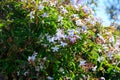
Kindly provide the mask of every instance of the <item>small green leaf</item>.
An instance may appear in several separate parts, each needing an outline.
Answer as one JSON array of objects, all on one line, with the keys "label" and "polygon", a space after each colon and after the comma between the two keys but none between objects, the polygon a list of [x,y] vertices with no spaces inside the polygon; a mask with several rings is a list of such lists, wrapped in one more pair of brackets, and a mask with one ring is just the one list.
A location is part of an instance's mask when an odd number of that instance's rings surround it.
[{"label": "small green leaf", "polygon": [[1,23],[0,24],[0,28],[1,28],[6,24]]}]

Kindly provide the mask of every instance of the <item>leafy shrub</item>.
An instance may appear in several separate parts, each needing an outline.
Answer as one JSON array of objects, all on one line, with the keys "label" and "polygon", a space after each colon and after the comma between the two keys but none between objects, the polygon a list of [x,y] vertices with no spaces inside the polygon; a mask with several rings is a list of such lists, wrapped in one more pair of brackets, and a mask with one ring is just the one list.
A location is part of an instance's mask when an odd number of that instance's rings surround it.
[{"label": "leafy shrub", "polygon": [[47,80],[45,79],[51,80],[55,79],[56,80],[60,80],[64,79],[67,80],[94,79],[98,79],[102,78],[114,80],[112,79],[120,80],[120,62],[119,64],[120,57],[115,47],[116,38],[113,34],[113,27],[110,27],[107,29],[102,26],[101,21],[93,15],[93,11],[88,7],[84,5],[72,5],[69,3],[62,4],[64,3],[60,1],[53,1],[51,0],[47,1],[45,0],[41,1],[35,0],[27,2],[27,0],[23,0],[19,1],[10,1],[0,2],[0,14],[1,12],[0,19],[0,47],[1,45],[0,52],[0,71],[4,74],[6,79],[15,79],[19,80],[28,79]]}]

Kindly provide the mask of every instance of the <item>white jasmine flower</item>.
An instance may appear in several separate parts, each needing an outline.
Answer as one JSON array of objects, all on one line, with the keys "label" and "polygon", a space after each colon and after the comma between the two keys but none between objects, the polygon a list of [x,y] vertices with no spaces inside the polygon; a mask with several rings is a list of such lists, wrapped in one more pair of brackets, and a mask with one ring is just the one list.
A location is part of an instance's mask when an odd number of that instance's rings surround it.
[{"label": "white jasmine flower", "polygon": [[81,20],[79,19],[80,20],[76,20],[75,22],[77,26],[83,26],[83,24]]},{"label": "white jasmine flower", "polygon": [[42,17],[48,17],[48,13],[44,13],[43,12]]},{"label": "white jasmine flower", "polygon": [[40,69],[42,70],[44,68],[43,65],[40,65]]},{"label": "white jasmine flower", "polygon": [[57,1],[50,1],[50,6],[54,6],[55,7],[57,3]]},{"label": "white jasmine flower", "polygon": [[76,42],[76,38],[72,37],[71,39],[70,37],[70,40],[72,43]]},{"label": "white jasmine flower", "polygon": [[47,59],[47,57],[44,57],[43,60],[46,61]]},{"label": "white jasmine flower", "polygon": [[62,30],[58,28],[57,31],[57,33],[62,33]]},{"label": "white jasmine flower", "polygon": [[68,36],[69,36],[73,37],[75,32],[75,30],[74,29],[70,29],[69,31],[68,29]]},{"label": "white jasmine flower", "polygon": [[62,67],[58,70],[61,72],[65,71],[64,70]]},{"label": "white jasmine flower", "polygon": [[111,61],[113,56],[114,55],[110,54],[108,55],[108,56]]},{"label": "white jasmine flower", "polygon": [[34,17],[34,12],[32,10],[30,13],[30,19],[33,19]]},{"label": "white jasmine flower", "polygon": [[39,10],[43,10],[44,8],[44,6],[40,4],[38,7]]},{"label": "white jasmine flower", "polygon": [[118,64],[114,62],[114,63],[111,64],[116,65]]},{"label": "white jasmine flower", "polygon": [[92,18],[91,16],[87,16],[89,17],[84,19],[85,21],[90,23],[91,25],[95,25],[97,21],[96,22],[95,18]]},{"label": "white jasmine flower", "polygon": [[36,57],[38,53],[36,52],[34,52],[32,56],[28,56],[28,62],[33,61],[35,61]]},{"label": "white jasmine flower", "polygon": [[89,21],[91,25],[95,25],[97,23],[93,20]]},{"label": "white jasmine flower", "polygon": [[53,52],[58,52],[59,48],[56,46],[54,47],[52,47]]},{"label": "white jasmine flower", "polygon": [[107,53],[109,54],[106,56],[108,56],[110,60],[112,60],[113,54],[111,51]]},{"label": "white jasmine flower", "polygon": [[100,80],[105,80],[105,78],[103,77],[101,77]]},{"label": "white jasmine flower", "polygon": [[73,14],[72,17],[75,18],[79,18],[78,14]]},{"label": "white jasmine flower", "polygon": [[87,26],[82,26],[82,30],[84,31],[87,31]]},{"label": "white jasmine flower", "polygon": [[65,38],[65,35],[64,35],[62,30],[61,29],[57,29],[56,38],[56,40],[60,40],[60,38]]},{"label": "white jasmine flower", "polygon": [[67,46],[67,43],[65,43],[61,41],[61,44],[59,44],[63,47]]},{"label": "white jasmine flower", "polygon": [[33,61],[35,60],[35,56],[29,56],[28,59],[29,63],[31,61]]},{"label": "white jasmine flower", "polygon": [[62,8],[62,11],[64,14],[69,12],[64,8],[63,10]]},{"label": "white jasmine flower", "polygon": [[105,60],[105,58],[101,56],[102,57],[98,57],[97,61],[100,61],[98,62],[103,61]]},{"label": "white jasmine flower", "polygon": [[60,9],[63,9],[64,7],[65,6],[60,6]]},{"label": "white jasmine flower", "polygon": [[113,36],[109,38],[109,42],[112,42],[113,44],[114,40],[114,36]]},{"label": "white jasmine flower", "polygon": [[92,19],[91,20],[90,16],[88,16],[88,18],[83,19],[87,22],[90,22]]},{"label": "white jasmine flower", "polygon": [[27,76],[28,72],[27,70],[25,73],[24,71],[24,76]]},{"label": "white jasmine flower", "polygon": [[86,60],[82,60],[82,62],[81,60],[79,66],[81,66],[85,65]]},{"label": "white jasmine flower", "polygon": [[64,13],[68,13],[68,11],[62,6],[60,6],[60,10],[61,8],[60,13],[66,14]]},{"label": "white jasmine flower", "polygon": [[63,17],[62,16],[58,16],[58,21],[62,21],[63,19]]},{"label": "white jasmine flower", "polygon": [[92,71],[96,71],[97,67],[98,66],[96,66],[92,68]]},{"label": "white jasmine flower", "polygon": [[96,35],[105,43],[105,39],[103,38],[104,37],[99,34]]},{"label": "white jasmine flower", "polygon": [[50,42],[53,42],[54,44],[55,38],[56,37],[50,37],[52,38],[48,38],[49,43]]},{"label": "white jasmine flower", "polygon": [[19,76],[20,75],[20,71],[17,71],[17,75]]},{"label": "white jasmine flower", "polygon": [[52,38],[50,35],[46,34],[45,35],[47,39],[50,43],[53,42],[51,43],[55,43],[55,37],[53,36]]},{"label": "white jasmine flower", "polygon": [[104,44],[102,46],[104,50],[108,50],[108,46]]},{"label": "white jasmine flower", "polygon": [[53,77],[48,76],[47,79],[49,80],[53,80]]},{"label": "white jasmine flower", "polygon": [[86,6],[82,6],[84,7],[81,9],[85,10],[83,11],[88,14],[92,12],[92,9]]}]

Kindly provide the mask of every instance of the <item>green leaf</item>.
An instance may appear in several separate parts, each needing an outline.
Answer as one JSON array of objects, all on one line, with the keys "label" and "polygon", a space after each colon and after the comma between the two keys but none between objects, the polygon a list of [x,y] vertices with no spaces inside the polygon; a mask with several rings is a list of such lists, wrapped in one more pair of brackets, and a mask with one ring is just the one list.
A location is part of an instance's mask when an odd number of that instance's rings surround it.
[{"label": "green leaf", "polygon": [[116,36],[114,36],[114,44],[115,44],[117,40]]},{"label": "green leaf", "polygon": [[1,28],[6,25],[2,23],[0,23],[0,28]]}]

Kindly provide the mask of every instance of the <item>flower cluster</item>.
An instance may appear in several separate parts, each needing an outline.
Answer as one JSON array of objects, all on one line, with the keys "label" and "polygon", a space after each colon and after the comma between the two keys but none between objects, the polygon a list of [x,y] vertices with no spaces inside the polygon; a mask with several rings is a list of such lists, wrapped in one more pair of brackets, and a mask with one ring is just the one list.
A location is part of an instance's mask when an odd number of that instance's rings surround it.
[{"label": "flower cluster", "polygon": [[[91,79],[96,80],[110,80],[114,79],[119,80],[120,68],[119,69],[120,61],[119,63],[120,57],[120,42],[117,36],[113,34],[115,30],[114,27],[104,27],[101,23],[103,22],[99,18],[95,17],[93,12],[91,8],[85,5],[86,0],[70,0],[70,3],[65,2],[65,0],[21,0],[15,5],[10,3],[10,7],[14,9],[10,12],[10,13],[14,13],[9,15],[4,19],[8,20],[5,22],[7,27],[3,28],[2,32],[0,36],[0,45],[3,47],[0,50],[0,54],[1,52],[0,58],[4,60],[0,62],[0,69],[2,72],[12,76],[16,73],[17,74],[17,78],[21,79],[26,78],[24,79],[55,80],[91,80]],[[17,64],[16,67],[10,64],[12,60],[13,64]],[[14,12],[19,9],[19,14]]]},{"label": "flower cluster", "polygon": [[34,52],[32,56],[28,56],[28,61],[30,64],[35,61],[36,57],[38,53]]},{"label": "flower cluster", "polygon": [[[76,66],[80,67],[84,72],[88,73],[89,70],[93,70],[92,71],[94,75],[99,74],[99,72],[102,70],[99,68],[104,68],[104,66],[97,66],[104,64],[104,65],[108,64],[111,65],[115,64],[119,64],[118,61],[113,61],[113,63],[110,62],[108,61],[114,60],[118,49],[116,49],[115,44],[115,38],[111,31],[105,31],[108,29],[105,29],[101,23],[101,20],[93,15],[94,12],[93,12],[91,8],[83,4],[85,2],[78,0],[70,0],[71,3],[70,4],[62,5],[57,1],[50,1],[52,0],[46,1],[44,0],[39,2],[38,9],[41,13],[39,13],[42,18],[42,24],[45,25],[49,23],[50,24],[46,26],[50,26],[51,22],[51,14],[53,18],[55,14],[57,14],[53,21],[56,26],[56,29],[54,34],[52,34],[52,35],[46,32],[45,34],[40,34],[39,38],[41,41],[41,46],[43,46],[45,50],[45,53],[50,53],[49,56],[54,54],[53,58],[55,57],[58,61],[64,59],[62,60],[67,60],[69,59],[68,56],[72,58],[71,61]],[[64,63],[60,63],[60,65],[58,64],[55,62],[58,66],[59,65],[58,70],[58,72],[61,72],[61,74],[65,74],[65,70]],[[30,19],[34,18],[34,14],[32,10],[30,13]],[[53,13],[53,16],[50,12],[50,11],[45,11],[47,7],[49,10],[57,11]],[[31,56],[33,57],[29,57],[28,60],[32,60],[34,61],[35,56]],[[50,76],[49,77],[50,73],[47,78],[48,79],[52,80],[54,76]],[[106,79],[102,76],[99,76],[99,79]],[[84,14],[78,13],[80,9]],[[67,78],[72,79],[70,76],[66,76]],[[80,76],[77,72],[75,75]],[[49,19],[48,23],[47,21],[46,23],[46,19]],[[45,69],[42,65],[41,69]],[[116,46],[118,46],[118,43],[116,43]],[[52,60],[50,60],[50,63],[52,63]],[[65,79],[65,76],[61,78]],[[58,73],[55,75],[58,76]],[[45,29],[44,27],[43,31]],[[39,71],[39,70],[40,69],[36,70]],[[88,76],[87,73],[86,76]],[[91,49],[89,48],[92,47]],[[78,61],[77,59],[78,56]],[[96,61],[91,61],[94,60]],[[85,79],[85,74],[84,77]],[[44,24],[43,22],[44,20]],[[77,54],[77,58],[76,56]]]}]

